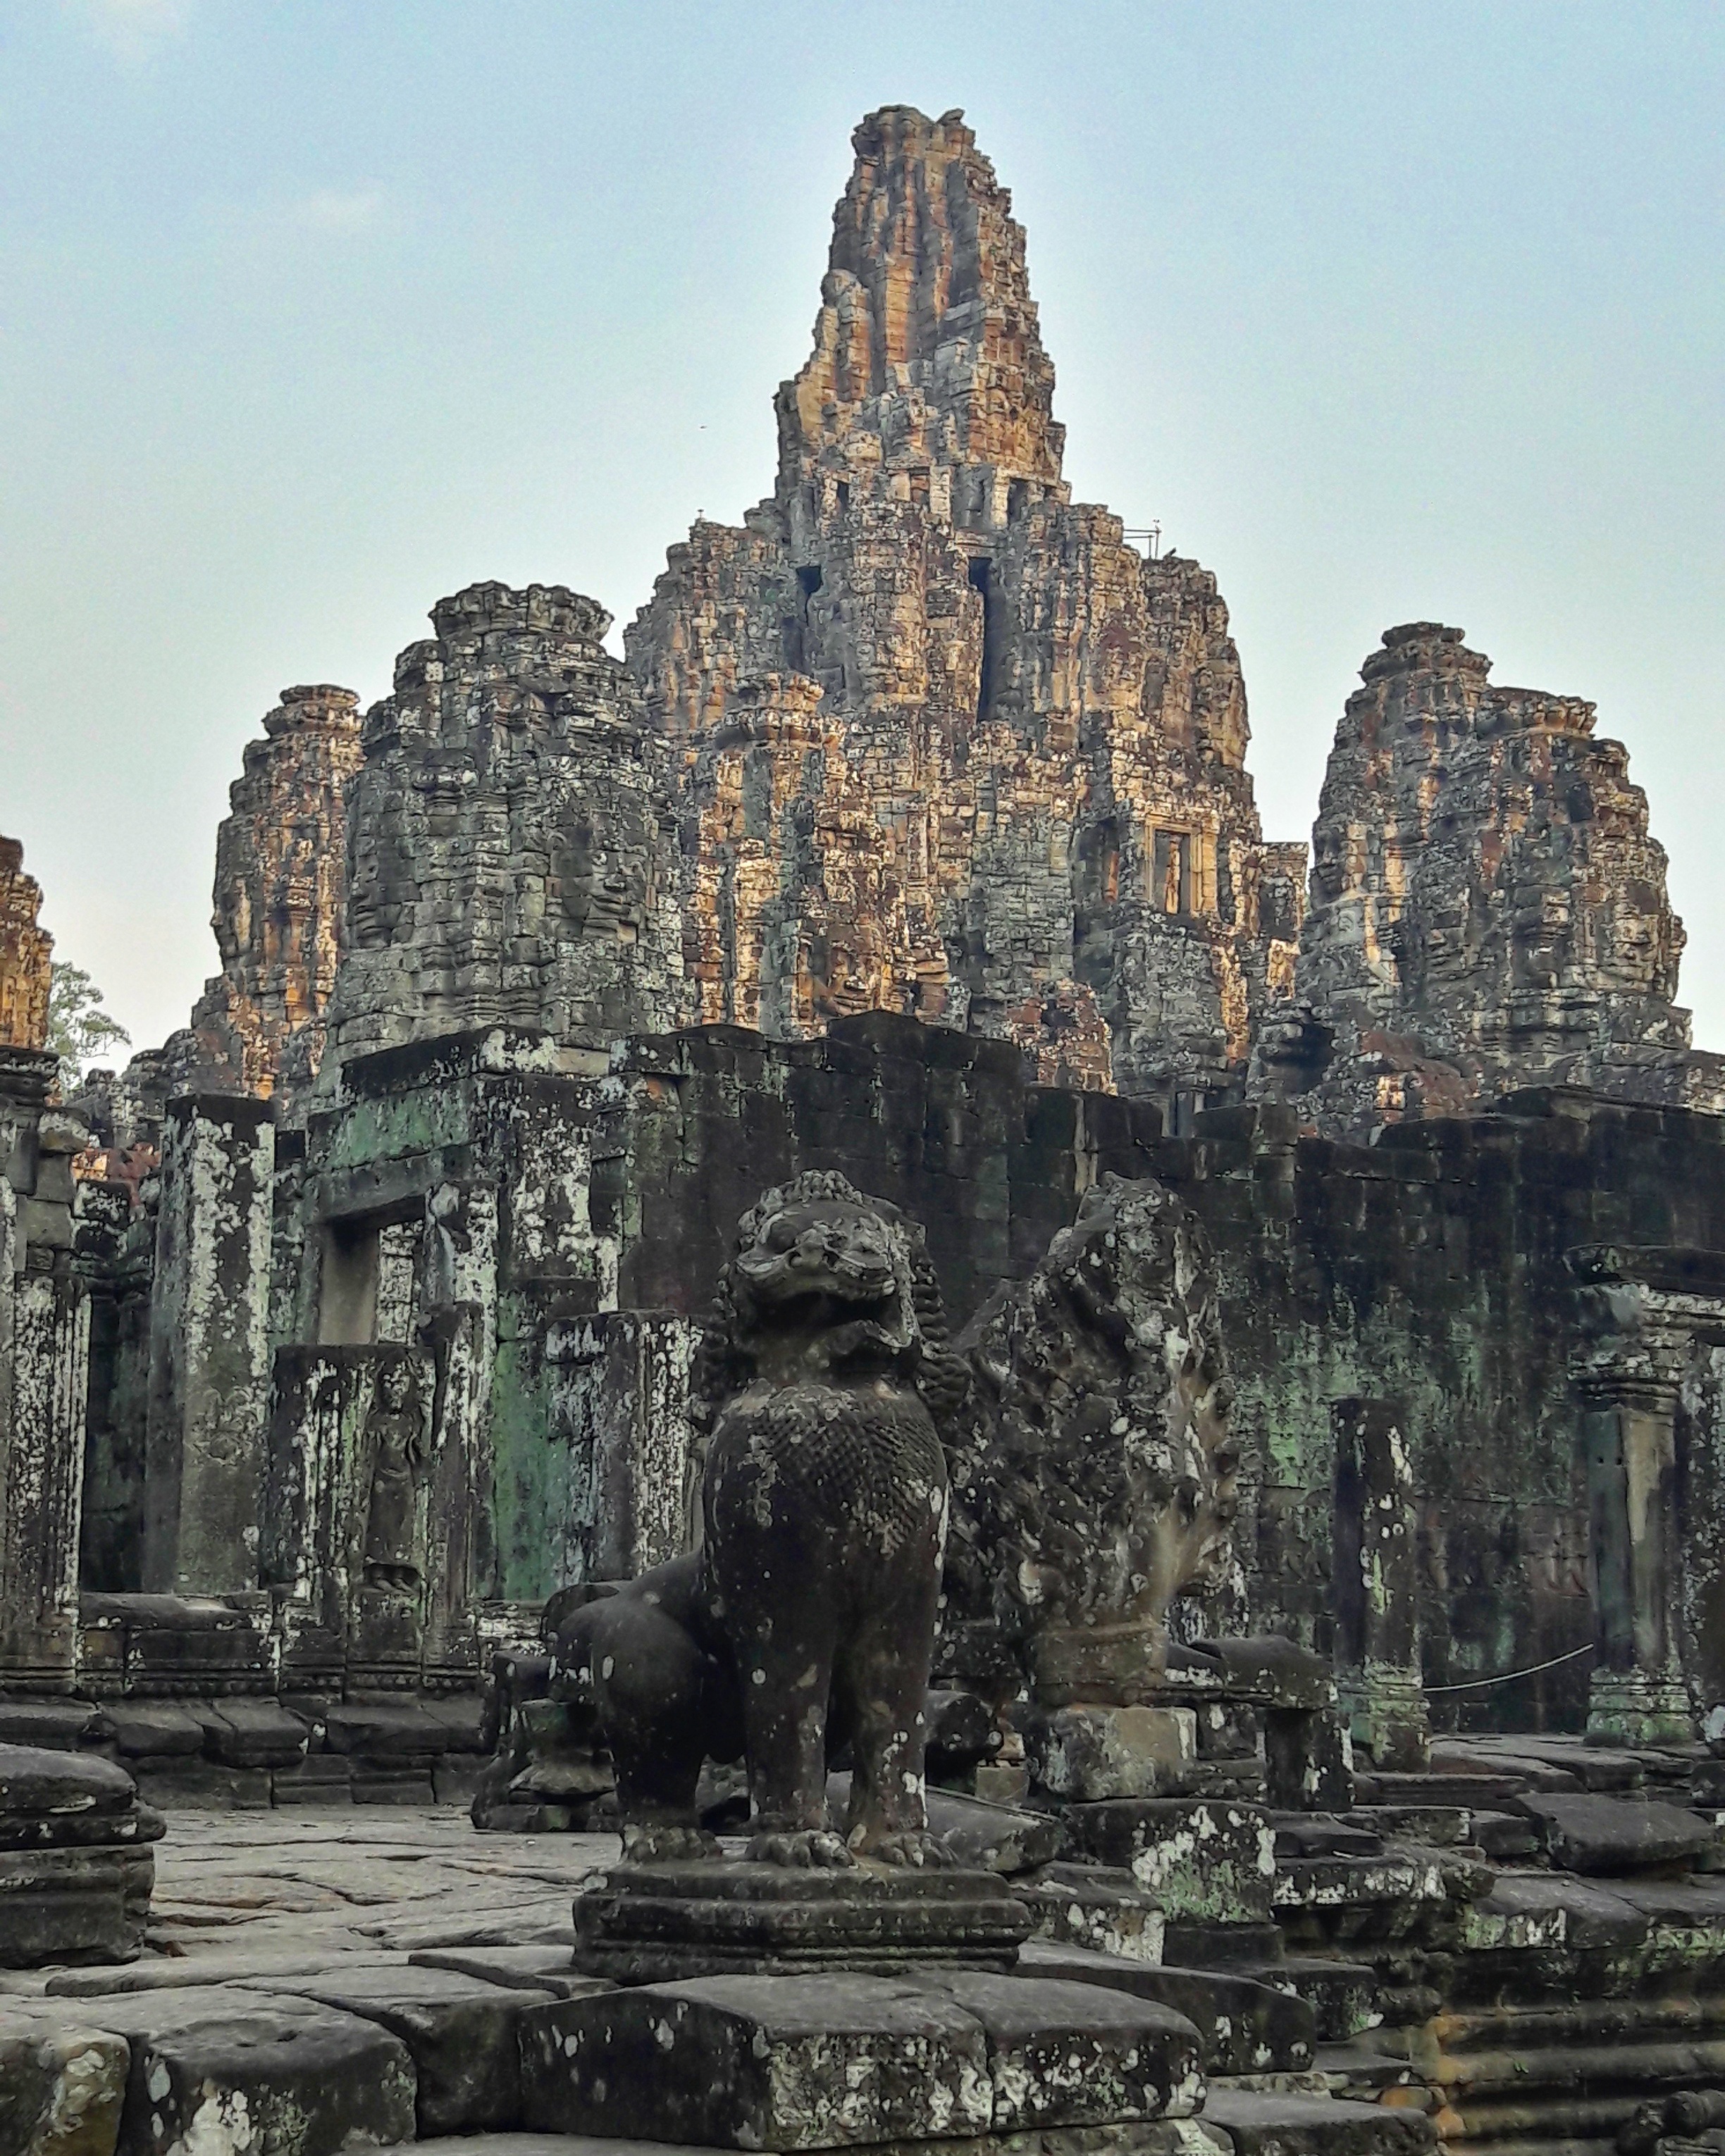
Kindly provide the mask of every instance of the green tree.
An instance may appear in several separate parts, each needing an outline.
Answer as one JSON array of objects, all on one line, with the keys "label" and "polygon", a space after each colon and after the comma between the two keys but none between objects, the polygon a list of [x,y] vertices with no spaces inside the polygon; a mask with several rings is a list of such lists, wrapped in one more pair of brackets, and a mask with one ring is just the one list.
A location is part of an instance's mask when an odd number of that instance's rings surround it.
[{"label": "green tree", "polygon": [[51,965],[47,1046],[60,1058],[60,1086],[64,1093],[74,1090],[89,1064],[114,1048],[130,1045],[130,1033],[102,1008],[103,996],[85,972],[69,963],[54,960]]}]

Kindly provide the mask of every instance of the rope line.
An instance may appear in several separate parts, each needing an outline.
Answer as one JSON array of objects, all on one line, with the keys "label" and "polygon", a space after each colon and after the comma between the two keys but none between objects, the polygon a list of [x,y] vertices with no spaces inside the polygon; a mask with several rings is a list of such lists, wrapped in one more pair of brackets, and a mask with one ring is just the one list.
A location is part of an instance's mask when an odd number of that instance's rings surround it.
[{"label": "rope line", "polygon": [[1423,1686],[1422,1690],[1429,1696],[1455,1693],[1490,1687],[1545,1671],[1597,1651],[1593,1645],[1589,1644],[1569,1652],[1526,1668],[1488,1677],[1442,1686]]}]

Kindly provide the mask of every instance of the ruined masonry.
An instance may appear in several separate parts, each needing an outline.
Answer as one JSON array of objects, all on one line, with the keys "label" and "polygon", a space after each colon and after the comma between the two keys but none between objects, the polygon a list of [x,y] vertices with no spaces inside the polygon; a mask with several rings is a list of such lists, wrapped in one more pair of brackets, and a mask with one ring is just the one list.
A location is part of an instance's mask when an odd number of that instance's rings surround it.
[{"label": "ruined masonry", "polygon": [[1725,2136],[1725,1086],[1676,1001],[1681,939],[1644,798],[1579,699],[1501,686],[1453,627],[1391,628],[1341,716],[1311,851],[1264,839],[1252,800],[1243,675],[1214,576],[1069,495],[1020,228],[963,118],[887,107],[859,126],[806,366],[779,391],[777,482],[739,527],[697,523],[612,656],[601,605],[557,585],[477,583],[440,602],[372,709],[334,685],[289,688],[249,747],[216,844],[217,973],[181,1031],[63,1100],[47,1034],[49,943],[17,844],[0,847],[0,2151],[168,2156],[255,2144],[290,2156],[423,2139],[482,2156],[508,2131],[756,2150],[913,2144],[1049,2156],[1702,2156]]}]

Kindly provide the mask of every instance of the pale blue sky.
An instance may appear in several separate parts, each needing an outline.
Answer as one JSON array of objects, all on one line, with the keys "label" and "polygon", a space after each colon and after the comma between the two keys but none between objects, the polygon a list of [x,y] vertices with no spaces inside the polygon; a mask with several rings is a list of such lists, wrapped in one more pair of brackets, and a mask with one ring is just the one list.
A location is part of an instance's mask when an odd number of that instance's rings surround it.
[{"label": "pale blue sky", "polygon": [[208,924],[214,831],[245,743],[284,684],[331,679],[376,697],[436,598],[478,578],[570,583],[626,619],[696,511],[733,520],[772,483],[772,389],[803,362],[853,124],[878,103],[963,107],[1024,220],[1076,492],[1165,532],[1217,572],[1243,649],[1266,833],[1307,836],[1337,715],[1383,627],[1419,616],[1460,623],[1504,680],[1589,696],[1631,752],[1692,936],[1683,985],[1702,1044],[1725,1049],[1722,184],[1725,15],[1718,4],[1307,4],[538,5],[522,0],[0,0],[0,829],[23,839],[63,953],[90,968],[141,1046],[180,1023],[216,955]]}]

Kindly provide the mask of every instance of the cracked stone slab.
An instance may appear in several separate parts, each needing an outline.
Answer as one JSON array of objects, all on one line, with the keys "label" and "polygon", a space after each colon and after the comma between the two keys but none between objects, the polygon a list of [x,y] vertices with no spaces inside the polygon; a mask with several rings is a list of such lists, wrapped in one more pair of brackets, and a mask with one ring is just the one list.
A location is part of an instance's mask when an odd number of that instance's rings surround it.
[{"label": "cracked stone slab", "polygon": [[1210,2075],[1303,2071],[1312,2068],[1317,2040],[1317,2018],[1310,2002],[1255,1979],[1230,1972],[1178,1969],[1034,1939],[1021,1948],[1017,1975],[1093,1984],[1153,2000],[1194,2023],[1202,2037],[1204,2070]]},{"label": "cracked stone slab", "polygon": [[1204,2102],[1200,2034],[1192,2022],[1161,2003],[1112,1989],[1050,1978],[958,1970],[920,1972],[906,1980],[950,1998],[978,2021],[985,2033],[993,2094],[993,2129],[1004,2133],[1053,2128],[1115,2124],[1194,2114]]},{"label": "cracked stone slab", "polygon": [[995,2105],[985,2035],[980,2022],[949,1997],[886,1979],[824,1974],[794,1977],[720,1976],[624,1990],[530,2009],[521,2018],[525,2125],[573,2128],[590,2133],[758,2150],[788,2150],[988,2133]]},{"label": "cracked stone slab", "polygon": [[398,1964],[365,1968],[345,1966],[315,1975],[285,1976],[268,1981],[268,1989],[290,1993],[378,2025],[405,2045],[417,2071],[417,2128],[422,2139],[464,2130],[506,2128],[517,2123],[521,2102],[519,2024],[522,2009],[542,2003],[545,1993],[529,1988],[514,1989],[444,1969]]}]

